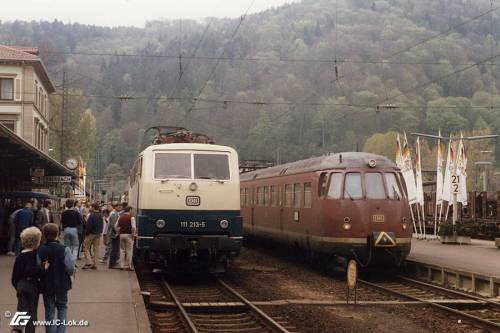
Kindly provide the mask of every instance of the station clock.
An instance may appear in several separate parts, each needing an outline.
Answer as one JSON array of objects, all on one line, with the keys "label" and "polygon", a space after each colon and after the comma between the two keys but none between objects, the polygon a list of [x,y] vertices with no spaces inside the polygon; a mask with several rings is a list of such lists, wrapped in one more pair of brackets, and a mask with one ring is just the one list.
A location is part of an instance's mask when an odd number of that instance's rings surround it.
[{"label": "station clock", "polygon": [[64,163],[66,167],[67,167],[71,170],[76,170],[79,164],[78,160],[75,158],[68,158]]}]

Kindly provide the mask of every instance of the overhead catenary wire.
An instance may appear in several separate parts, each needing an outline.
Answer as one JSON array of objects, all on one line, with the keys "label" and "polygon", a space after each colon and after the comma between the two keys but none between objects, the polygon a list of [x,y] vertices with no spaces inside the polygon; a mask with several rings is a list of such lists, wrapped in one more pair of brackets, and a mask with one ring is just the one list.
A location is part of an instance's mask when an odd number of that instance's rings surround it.
[{"label": "overhead catenary wire", "polygon": [[[252,0],[250,4],[243,15],[241,17],[229,40],[226,44],[226,45],[230,43],[234,38],[237,34],[240,28],[254,4],[256,0]],[[205,88],[208,83],[212,78],[221,60],[217,59],[216,63],[214,65],[211,70],[210,74],[205,82],[199,90],[197,94],[198,98],[203,92]],[[186,116],[189,114],[196,105],[196,99],[192,105],[191,105],[186,114]],[[224,56],[225,52],[226,52],[226,47],[223,47],[220,57]]]},{"label": "overhead catenary wire", "polygon": [[[308,107],[323,106],[328,107],[343,106],[357,108],[376,108],[377,104],[336,103],[312,102],[288,101],[278,102],[280,101],[250,101],[231,99],[196,98],[190,97],[168,97],[164,96],[160,97],[138,96],[132,96],[124,95],[122,96],[112,95],[90,94],[68,93],[65,96],[72,97],[97,98],[106,99],[129,100],[151,100],[166,101],[170,100],[175,101],[195,101],[203,103],[220,104],[221,106],[233,104],[238,105],[271,106],[301,106]],[[459,106],[448,105],[438,106],[403,104],[397,104],[398,108],[419,109],[425,108],[446,109],[458,109],[462,108],[469,109],[489,109],[491,105],[477,106],[479,105]],[[62,96],[63,92],[57,92],[50,95],[54,96]],[[34,93],[23,92],[22,95],[34,95]],[[500,109],[500,105],[493,105],[492,107],[496,109]],[[206,109],[201,107],[195,109]]]},{"label": "overhead catenary wire", "polygon": [[[375,58],[363,60],[344,58],[346,59],[338,58],[337,59],[319,58],[315,59],[311,58],[287,58],[281,57],[277,58],[267,57],[229,57],[201,56],[193,54],[189,55],[183,55],[181,59],[188,60],[206,60],[210,61],[247,62],[272,62],[295,63],[322,63],[332,65],[336,64],[334,62],[341,63],[376,65],[382,64],[393,65],[413,65],[458,66],[462,65],[465,66],[473,64],[475,62],[459,62],[437,61],[390,61],[385,58]],[[128,57],[151,58],[164,58],[178,61],[179,55],[168,54],[146,55],[142,54],[120,53],[102,53],[80,52],[67,52],[41,51],[41,53],[70,55],[83,56],[107,56]],[[485,63],[485,65],[499,65],[500,63]]]}]

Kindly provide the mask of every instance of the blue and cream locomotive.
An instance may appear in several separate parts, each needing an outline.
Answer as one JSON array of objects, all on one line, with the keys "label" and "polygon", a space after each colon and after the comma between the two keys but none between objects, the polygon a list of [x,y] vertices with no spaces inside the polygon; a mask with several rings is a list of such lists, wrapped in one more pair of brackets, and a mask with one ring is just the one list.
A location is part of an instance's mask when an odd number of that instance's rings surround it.
[{"label": "blue and cream locomotive", "polygon": [[158,132],[152,144],[139,154],[131,171],[129,182],[129,203],[136,213],[137,228],[136,251],[147,261],[159,264],[168,269],[183,269],[201,266],[219,272],[225,270],[228,259],[237,255],[242,244],[242,219],[240,215],[239,180],[239,168],[237,152],[231,147],[216,145],[206,136],[194,133],[182,128],[155,127]]}]

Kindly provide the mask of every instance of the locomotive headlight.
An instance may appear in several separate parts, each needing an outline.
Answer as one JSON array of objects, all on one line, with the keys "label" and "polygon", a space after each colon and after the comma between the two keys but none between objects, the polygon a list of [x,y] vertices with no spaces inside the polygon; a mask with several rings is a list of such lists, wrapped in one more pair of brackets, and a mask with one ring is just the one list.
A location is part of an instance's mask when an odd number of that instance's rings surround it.
[{"label": "locomotive headlight", "polygon": [[351,221],[352,221],[351,217],[344,217],[343,229],[346,230],[350,230],[351,228]]},{"label": "locomotive headlight", "polygon": [[407,229],[407,225],[408,224],[404,223],[402,225],[403,230],[406,230]]},{"label": "locomotive headlight", "polygon": [[166,221],[162,219],[160,219],[156,221],[156,227],[160,229],[164,228],[166,224]]},{"label": "locomotive headlight", "polygon": [[220,227],[223,229],[227,229],[229,227],[229,223],[228,221],[224,219],[225,220],[221,220],[220,223]]},{"label": "locomotive headlight", "polygon": [[194,192],[195,191],[198,189],[198,185],[197,184],[193,182],[193,184],[192,182],[189,186],[189,190]]},{"label": "locomotive headlight", "polygon": [[375,159],[370,159],[368,162],[369,167],[374,168],[376,167],[377,163]]}]

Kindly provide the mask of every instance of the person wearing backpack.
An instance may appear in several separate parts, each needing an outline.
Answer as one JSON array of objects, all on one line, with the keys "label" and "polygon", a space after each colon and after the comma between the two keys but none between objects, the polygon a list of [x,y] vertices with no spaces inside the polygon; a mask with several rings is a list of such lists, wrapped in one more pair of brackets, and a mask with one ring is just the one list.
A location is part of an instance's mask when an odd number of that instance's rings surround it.
[{"label": "person wearing backpack", "polygon": [[[34,321],[37,321],[37,311],[39,298],[40,284],[39,280],[42,274],[42,268],[40,259],[37,252],[41,239],[41,231],[36,227],[28,227],[23,230],[20,235],[20,241],[23,249],[20,254],[16,257],[12,273],[11,282],[16,291],[16,295],[18,300],[17,311],[26,313],[30,317],[25,327],[24,333],[35,333]],[[23,331],[21,327],[16,327],[15,329]]]},{"label": "person wearing backpack", "polygon": [[59,243],[58,239],[59,233],[59,227],[53,223],[47,223],[43,228],[43,234],[46,240],[45,244],[41,246],[38,252],[40,259],[44,266],[41,277],[40,283],[45,309],[45,321],[53,321],[56,309],[57,309],[57,317],[59,320],[59,325],[46,326],[46,333],[64,333],[66,328],[63,324],[67,318],[68,291],[72,288],[72,281],[70,276],[74,274],[76,258],[73,255],[69,247]]}]

